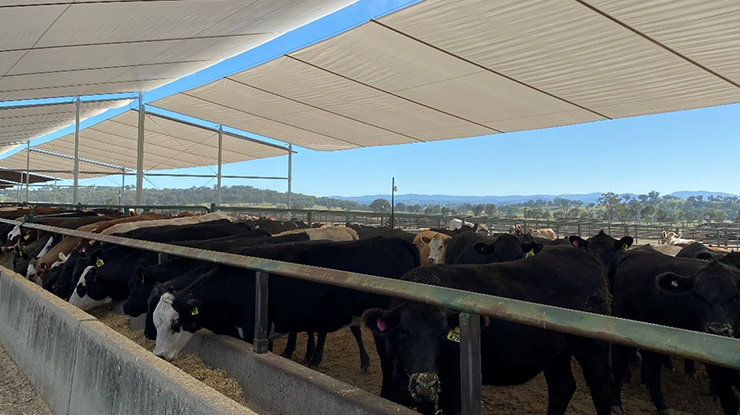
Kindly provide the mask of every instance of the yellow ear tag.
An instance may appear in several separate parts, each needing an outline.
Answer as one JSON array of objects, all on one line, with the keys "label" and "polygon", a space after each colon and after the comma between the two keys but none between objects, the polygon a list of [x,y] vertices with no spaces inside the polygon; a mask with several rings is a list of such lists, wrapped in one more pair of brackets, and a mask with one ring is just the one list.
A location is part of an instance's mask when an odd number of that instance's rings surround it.
[{"label": "yellow ear tag", "polygon": [[626,252],[629,248],[629,247],[626,243],[621,246],[621,251]]},{"label": "yellow ear tag", "polygon": [[194,316],[198,315],[199,313],[199,311],[197,307],[194,307],[191,311],[191,315]]},{"label": "yellow ear tag", "polygon": [[447,335],[447,339],[454,342],[460,343],[460,330],[459,326],[454,329],[449,331]]},{"label": "yellow ear tag", "polygon": [[30,234],[26,234],[23,238],[24,240],[28,240],[29,239],[31,235]]},{"label": "yellow ear tag", "polygon": [[530,249],[527,253],[526,251],[525,258],[528,258],[533,256],[536,254],[533,251],[533,249]]},{"label": "yellow ear tag", "polygon": [[104,265],[104,261],[102,259],[98,258],[96,261],[96,267],[102,267]]}]

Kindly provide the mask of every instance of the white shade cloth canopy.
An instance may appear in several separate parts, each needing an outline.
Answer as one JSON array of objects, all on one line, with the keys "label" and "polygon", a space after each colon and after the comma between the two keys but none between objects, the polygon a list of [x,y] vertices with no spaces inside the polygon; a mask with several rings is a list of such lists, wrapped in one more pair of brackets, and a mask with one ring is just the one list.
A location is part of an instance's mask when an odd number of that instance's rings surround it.
[{"label": "white shade cloth canopy", "polygon": [[152,105],[316,150],[334,150],[448,139],[527,130],[735,103],[740,100],[740,3],[729,0],[518,0],[427,0],[266,63],[216,81],[154,102]]},{"label": "white shade cloth canopy", "polygon": [[325,16],[357,0],[183,0],[179,1],[161,0],[134,1],[122,0],[0,0],[0,101],[53,97],[148,91],[253,48],[289,31]]},{"label": "white shade cloth canopy", "polygon": [[[0,154],[13,148],[29,140],[57,131],[74,123],[75,119],[76,106],[75,102],[38,105],[5,107],[0,107]],[[109,108],[125,106],[129,104],[132,100],[109,100],[105,101],[81,101],[80,106],[80,116],[81,120],[100,114]]]},{"label": "white shade cloth canopy", "polygon": [[[212,129],[178,121],[158,115],[147,113],[145,117],[145,144],[144,171],[161,170],[214,165],[218,164],[218,132]],[[135,171],[137,164],[138,112],[132,110],[106,120],[80,131],[79,158],[85,160],[95,161]],[[252,141],[224,132],[222,140],[222,163],[230,163],[286,155],[288,149],[256,141]],[[34,147],[45,152],[70,156],[74,154],[74,134],[70,134]],[[0,162],[1,167],[26,169],[25,152],[21,152]],[[31,171],[36,171],[43,163],[47,158],[46,154],[35,159],[36,153],[32,153]],[[108,172],[98,167],[92,169],[81,166],[81,170]],[[112,174],[121,172],[120,168],[112,170]],[[20,160],[23,165],[18,168]],[[18,154],[24,154],[21,158]]]}]

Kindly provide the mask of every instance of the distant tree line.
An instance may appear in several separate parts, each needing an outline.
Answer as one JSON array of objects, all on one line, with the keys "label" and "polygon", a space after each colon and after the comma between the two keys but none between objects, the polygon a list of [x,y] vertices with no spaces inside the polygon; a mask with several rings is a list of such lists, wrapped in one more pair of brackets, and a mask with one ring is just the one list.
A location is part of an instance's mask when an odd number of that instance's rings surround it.
[{"label": "distant tree line", "polygon": [[[637,221],[670,223],[710,221],[717,222],[729,220],[740,221],[740,200],[734,196],[690,196],[686,200],[670,195],[661,196],[657,190],[635,196],[610,192],[603,193],[596,203],[585,204],[581,201],[557,197],[552,200],[536,199],[522,203],[505,205],[461,203],[431,204],[397,202],[395,211],[433,215],[499,218],[552,219],[590,219],[624,223]],[[143,203],[151,205],[188,205],[199,204],[208,205],[216,200],[216,188],[202,186],[186,188],[144,189]],[[255,188],[251,186],[224,186],[222,190],[222,205],[273,205],[279,207],[287,207],[287,193]],[[367,204],[333,198],[294,193],[291,199],[293,208],[320,208],[383,212],[390,212],[390,202],[382,197]],[[90,204],[120,204],[121,188],[91,186],[79,188],[79,201]],[[40,186],[31,188],[29,199],[33,201],[55,203],[72,203],[72,191],[71,187]],[[17,201],[19,191],[11,189],[0,190],[0,201]],[[135,191],[134,186],[124,186],[125,204],[133,204]]]}]

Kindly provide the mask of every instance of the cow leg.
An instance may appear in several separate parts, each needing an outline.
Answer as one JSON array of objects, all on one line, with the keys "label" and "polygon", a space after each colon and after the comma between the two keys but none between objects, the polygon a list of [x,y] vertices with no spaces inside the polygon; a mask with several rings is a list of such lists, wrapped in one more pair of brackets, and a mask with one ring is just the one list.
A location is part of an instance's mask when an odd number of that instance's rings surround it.
[{"label": "cow leg", "polygon": [[364,375],[368,373],[368,369],[370,365],[369,357],[365,348],[362,338],[362,334],[361,329],[359,325],[350,325],[350,329],[356,340],[358,345],[360,355],[361,367],[361,371]]},{"label": "cow leg", "polygon": [[314,336],[314,332],[307,332],[307,347],[304,362],[305,364],[309,364],[311,361],[315,353],[316,349],[316,345]]},{"label": "cow leg", "polygon": [[611,386],[614,381],[609,363],[609,347],[608,343],[583,339],[579,341],[583,344],[574,352],[574,356],[581,367],[595,407],[597,415],[609,415],[611,412]]},{"label": "cow leg", "polygon": [[576,384],[571,367],[571,356],[568,354],[563,354],[558,356],[545,368],[544,373],[547,383],[549,401],[547,415],[563,415],[566,411],[573,394],[576,389]]},{"label": "cow leg", "polygon": [[686,375],[690,377],[695,378],[697,377],[696,372],[695,363],[693,360],[685,359],[684,362],[684,371]]},{"label": "cow leg", "polygon": [[656,408],[661,415],[672,415],[672,411],[668,408],[662,388],[661,379],[661,371],[663,364],[665,358],[661,355],[653,352],[643,351],[643,365],[646,377],[644,380],[649,391],[651,399]]},{"label": "cow leg", "polygon": [[318,366],[319,366],[323,359],[323,351],[326,338],[327,334],[326,332],[319,332],[317,335],[317,341],[316,348],[310,363],[309,364],[309,368],[313,369],[318,370]]},{"label": "cow leg", "polygon": [[629,379],[630,367],[629,362],[631,357],[636,355],[636,349],[619,345],[613,343],[612,348],[612,369],[613,375],[611,397],[612,412],[622,414],[625,412],[622,408],[622,385],[626,373],[626,378]]},{"label": "cow leg", "polygon": [[295,351],[297,339],[297,334],[298,333],[294,332],[289,333],[285,348],[281,354],[282,357],[290,359]]},{"label": "cow leg", "polygon": [[736,415],[740,406],[740,402],[733,389],[733,383],[737,383],[737,374],[735,370],[719,367],[712,365],[706,365],[709,376],[714,385],[718,394],[721,406],[725,415]]}]

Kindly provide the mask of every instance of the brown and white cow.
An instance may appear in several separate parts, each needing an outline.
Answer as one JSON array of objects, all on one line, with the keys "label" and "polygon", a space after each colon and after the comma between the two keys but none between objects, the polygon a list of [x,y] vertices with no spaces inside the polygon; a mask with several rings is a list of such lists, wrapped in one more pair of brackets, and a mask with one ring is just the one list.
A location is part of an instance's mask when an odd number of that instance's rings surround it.
[{"label": "brown and white cow", "polygon": [[438,232],[427,230],[421,232],[415,236],[413,242],[419,251],[421,263],[422,266],[437,264],[443,264],[445,261],[445,254],[447,246],[451,238],[451,236]]},{"label": "brown and white cow", "polygon": [[535,237],[554,241],[557,239],[557,235],[551,228],[535,229],[529,228],[526,232]]}]

